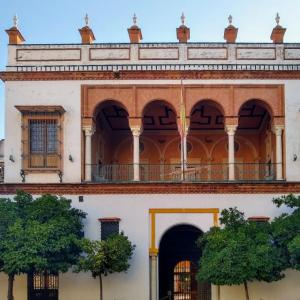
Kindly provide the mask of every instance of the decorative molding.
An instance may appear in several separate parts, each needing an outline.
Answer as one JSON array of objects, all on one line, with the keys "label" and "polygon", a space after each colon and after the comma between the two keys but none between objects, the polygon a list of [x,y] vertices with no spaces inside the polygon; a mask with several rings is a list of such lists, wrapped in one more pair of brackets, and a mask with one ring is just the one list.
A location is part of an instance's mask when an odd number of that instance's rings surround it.
[{"label": "decorative molding", "polygon": [[284,60],[300,60],[300,47],[294,48],[285,47],[284,50]]},{"label": "decorative molding", "polygon": [[[275,60],[277,59],[276,54],[276,49],[274,48],[270,48],[256,47],[258,48],[250,47],[252,48],[244,47],[237,47],[236,50],[236,60]],[[270,51],[271,49],[270,58],[267,54],[267,51]],[[242,52],[245,51],[245,53]]]},{"label": "decorative molding", "polygon": [[[187,47],[187,60],[228,60],[228,48],[224,47]],[[193,55],[192,52],[197,52],[198,49],[198,53]],[[197,50],[195,51],[192,50]]]},{"label": "decorative molding", "polygon": [[273,194],[271,195],[294,193],[300,193],[300,182],[271,181],[273,182],[255,182],[251,183],[247,182],[222,182],[200,183],[134,183],[103,184],[91,183],[68,183],[54,184],[50,183],[44,184],[34,184],[8,183],[0,184],[0,195],[8,195],[15,194],[17,190],[23,190],[34,195],[47,194],[47,193],[61,195],[84,195],[117,194]]},{"label": "decorative molding", "polygon": [[[82,57],[82,52],[81,48],[41,48],[37,49],[17,49],[16,52],[16,61],[25,62],[54,61],[81,61]],[[22,59],[22,55],[19,54],[22,52],[29,54],[31,52],[37,52],[35,53],[42,52],[48,52],[50,51],[53,53],[58,51],[62,52],[77,51],[79,55],[78,58],[40,58],[42,59],[33,58],[29,59],[29,58]],[[70,54],[66,55],[69,56],[69,55]]]},{"label": "decorative molding", "polygon": [[[138,52],[138,59],[141,60],[179,60],[179,48],[177,47],[159,47],[147,48],[139,47]],[[172,57],[168,56],[164,57],[163,55],[159,56],[160,53],[155,54],[153,52],[151,57],[151,51],[155,51],[159,52],[159,51],[163,52],[164,51],[167,55],[168,51],[167,53],[168,50],[176,50],[172,52],[174,52],[176,56]],[[146,53],[146,52],[148,52],[147,56]],[[171,52],[168,53],[171,54]],[[144,54],[142,53],[145,52]],[[145,55],[144,57],[142,56]]]},{"label": "decorative molding", "polygon": [[300,80],[300,71],[296,70],[282,71],[248,71],[250,70],[245,71],[241,70],[237,71],[208,70],[200,71],[193,70],[187,71],[165,71],[161,70],[159,71],[118,71],[118,75],[116,79],[116,72],[112,71],[105,71],[101,72],[95,71],[71,71],[27,72],[5,71],[0,73],[0,79],[5,82],[6,81],[53,81],[76,80],[154,80],[163,79],[161,80],[201,79],[221,79],[225,80],[248,79],[279,79],[286,80],[284,79]]},{"label": "decorative molding", "polygon": [[[90,48],[89,51],[89,60],[92,61],[118,61],[122,60],[123,61],[130,60],[131,58],[131,48],[127,48],[123,47],[125,48]],[[97,57],[97,51],[99,55],[101,52],[102,57]],[[127,50],[124,56],[123,54],[122,56],[121,52],[125,52],[125,50]]]},{"label": "decorative molding", "polygon": [[39,113],[52,113],[63,114],[65,113],[65,109],[61,106],[48,106],[48,105],[22,106],[17,105],[17,106],[14,107],[22,113],[22,114]]}]

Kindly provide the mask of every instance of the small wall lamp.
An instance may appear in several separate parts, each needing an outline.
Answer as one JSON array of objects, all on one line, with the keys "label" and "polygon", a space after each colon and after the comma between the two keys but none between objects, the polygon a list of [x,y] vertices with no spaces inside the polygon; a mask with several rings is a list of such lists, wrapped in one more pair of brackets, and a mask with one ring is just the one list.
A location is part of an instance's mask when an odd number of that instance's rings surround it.
[{"label": "small wall lamp", "polygon": [[69,155],[69,161],[72,162],[74,161],[73,157],[71,156],[73,155]]},{"label": "small wall lamp", "polygon": [[10,154],[9,159],[11,162],[15,162],[13,155],[11,155]]}]

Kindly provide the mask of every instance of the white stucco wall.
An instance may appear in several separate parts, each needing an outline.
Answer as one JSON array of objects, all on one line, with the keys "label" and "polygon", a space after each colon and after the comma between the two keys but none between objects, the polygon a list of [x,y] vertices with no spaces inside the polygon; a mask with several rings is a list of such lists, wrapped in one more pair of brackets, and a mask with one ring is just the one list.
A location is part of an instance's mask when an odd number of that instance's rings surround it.
[{"label": "white stucco wall", "polygon": [[[21,178],[19,174],[21,167],[21,115],[14,105],[62,105],[66,111],[64,118],[64,147],[63,160],[64,164],[63,173],[63,182],[80,182],[81,178],[81,113],[80,109],[81,89],[81,84],[116,84],[120,85],[125,84],[179,84],[180,82],[175,80],[139,81],[123,81],[113,80],[111,81],[54,81],[6,82],[5,87],[6,96],[5,97],[6,108],[5,113],[7,117],[5,125],[5,151],[6,155],[5,160],[6,169],[5,178],[5,182],[20,182]],[[300,80],[260,80],[259,82],[254,80],[186,80],[184,84],[285,84],[285,102],[286,142],[285,146],[286,158],[286,177],[288,181],[295,181],[300,180],[300,100]],[[31,174],[26,177],[26,182],[59,182],[58,174]],[[70,162],[68,158],[70,153],[74,159],[74,162]],[[9,155],[13,155],[15,162],[9,161]],[[295,162],[293,159],[295,154],[298,158]]]},{"label": "white stucco wall", "polygon": [[[136,246],[129,271],[126,273],[110,275],[104,279],[104,295],[106,300],[149,300],[149,255],[150,231],[149,208],[217,208],[221,209],[235,206],[246,213],[246,217],[261,215],[276,216],[287,209],[278,209],[273,205],[271,199],[277,195],[198,195],[194,194],[180,195],[172,194],[158,195],[86,195],[83,202],[78,202],[78,196],[65,196],[71,199],[73,206],[79,208],[88,213],[85,223],[85,236],[94,239],[99,239],[100,233],[98,218],[105,217],[121,217],[120,228]],[[271,284],[254,282],[249,285],[251,300],[299,300],[300,286],[295,283],[300,282],[300,272],[288,271],[285,280]],[[60,276],[59,300],[91,300],[98,299],[98,280],[94,280],[89,273],[85,274],[66,273]],[[177,224],[191,224],[205,231],[213,225],[213,217],[205,214],[165,214],[157,216],[156,237],[157,245],[166,230]],[[244,300],[243,287],[221,287],[221,300]],[[26,300],[26,280],[22,277],[17,279],[15,288],[16,294],[15,300]],[[0,299],[4,299],[4,294],[6,290],[6,279],[1,274],[0,279]],[[214,295],[213,300],[218,300]]]}]

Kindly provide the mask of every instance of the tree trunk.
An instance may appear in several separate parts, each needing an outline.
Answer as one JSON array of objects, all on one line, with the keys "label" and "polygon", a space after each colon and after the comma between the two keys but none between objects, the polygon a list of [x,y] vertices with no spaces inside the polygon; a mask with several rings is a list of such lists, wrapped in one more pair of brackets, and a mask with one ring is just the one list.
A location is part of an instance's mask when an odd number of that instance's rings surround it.
[{"label": "tree trunk", "polygon": [[8,287],[7,300],[14,300],[13,291],[14,280],[14,276],[15,275],[11,274],[9,275],[8,276]]},{"label": "tree trunk", "polygon": [[246,300],[250,300],[249,295],[248,285],[247,282],[244,282],[244,286],[245,290]]},{"label": "tree trunk", "polygon": [[103,300],[103,287],[102,280],[102,276],[100,273],[99,277],[100,291],[100,300]]}]

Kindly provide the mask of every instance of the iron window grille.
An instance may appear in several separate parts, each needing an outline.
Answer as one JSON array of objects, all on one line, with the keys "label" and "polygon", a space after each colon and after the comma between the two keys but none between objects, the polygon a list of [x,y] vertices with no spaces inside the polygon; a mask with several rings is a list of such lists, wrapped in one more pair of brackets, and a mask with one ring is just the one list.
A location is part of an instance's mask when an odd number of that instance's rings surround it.
[{"label": "iron window grille", "polygon": [[51,273],[46,271],[42,272],[31,273],[28,277],[28,300],[58,300],[59,278],[58,274]]},{"label": "iron window grille", "polygon": [[103,219],[99,219],[100,223],[101,240],[105,240],[111,236],[118,234],[119,234],[119,225],[120,219],[116,218],[105,218]]}]

